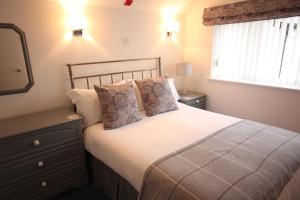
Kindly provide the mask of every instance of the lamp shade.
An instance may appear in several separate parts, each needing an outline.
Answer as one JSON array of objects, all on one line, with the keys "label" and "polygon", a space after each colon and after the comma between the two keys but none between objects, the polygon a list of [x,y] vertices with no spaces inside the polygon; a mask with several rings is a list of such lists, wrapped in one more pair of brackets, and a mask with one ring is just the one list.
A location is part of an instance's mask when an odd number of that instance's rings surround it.
[{"label": "lamp shade", "polygon": [[178,63],[176,66],[176,75],[179,76],[191,76],[192,74],[192,64],[190,63]]}]

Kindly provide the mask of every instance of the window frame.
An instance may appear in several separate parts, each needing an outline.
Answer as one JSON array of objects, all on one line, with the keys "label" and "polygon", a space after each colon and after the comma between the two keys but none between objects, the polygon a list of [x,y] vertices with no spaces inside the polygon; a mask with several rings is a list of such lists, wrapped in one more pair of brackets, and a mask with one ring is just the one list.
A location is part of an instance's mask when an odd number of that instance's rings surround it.
[{"label": "window frame", "polygon": [[[290,24],[289,22],[285,28],[285,32],[283,45],[282,50],[278,57],[279,58],[280,56],[280,64],[277,74],[278,72],[278,80],[276,81],[271,82],[257,81],[248,80],[244,79],[226,78],[218,77],[218,76],[214,74],[214,70],[218,70],[219,64],[219,60],[218,56],[217,59],[214,54],[215,52],[214,48],[216,48],[215,45],[221,45],[215,43],[215,38],[212,47],[212,54],[211,67],[210,76],[209,80],[213,80],[227,82],[246,84],[250,85],[263,86],[275,88],[278,88],[287,89],[300,91],[300,84],[297,83],[293,84],[285,84],[281,83],[281,79],[283,68],[287,66],[283,65],[285,57],[287,41],[290,33],[290,30],[295,30],[296,32],[299,27],[300,29],[299,24],[295,23],[294,24],[292,29],[290,29]],[[283,28],[282,27],[282,21],[280,23],[279,29]],[[275,29],[275,19],[273,21],[273,26]],[[296,69],[300,70],[300,64]],[[216,33],[214,29],[213,34],[217,34]],[[276,19],[277,20],[283,20],[281,19]]]}]

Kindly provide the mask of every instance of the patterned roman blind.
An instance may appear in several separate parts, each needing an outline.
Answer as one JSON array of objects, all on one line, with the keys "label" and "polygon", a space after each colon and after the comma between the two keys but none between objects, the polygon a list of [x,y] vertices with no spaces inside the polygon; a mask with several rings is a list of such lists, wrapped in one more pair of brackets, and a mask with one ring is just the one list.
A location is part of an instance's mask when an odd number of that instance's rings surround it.
[{"label": "patterned roman blind", "polygon": [[247,0],[249,1],[244,1],[236,3],[223,5],[204,9],[203,20],[203,24],[207,26],[219,25],[246,22],[265,20],[274,19],[284,18],[289,17],[300,16],[300,0]]}]

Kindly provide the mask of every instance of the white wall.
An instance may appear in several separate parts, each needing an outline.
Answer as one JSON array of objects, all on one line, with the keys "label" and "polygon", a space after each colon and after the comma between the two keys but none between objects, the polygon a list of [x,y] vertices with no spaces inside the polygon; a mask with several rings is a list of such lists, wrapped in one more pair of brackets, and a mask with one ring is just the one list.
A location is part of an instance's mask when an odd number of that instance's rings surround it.
[{"label": "white wall", "polygon": [[[130,10],[95,7],[87,7],[86,16],[88,23],[88,32],[92,40],[85,40],[82,38],[74,38],[70,41],[65,39],[65,35],[70,30],[65,27],[66,13],[63,8],[59,3],[37,0],[28,0],[24,1],[16,0],[1,0],[0,5],[0,22],[13,23],[22,29],[26,34],[29,51],[35,84],[31,90],[27,93],[12,95],[0,96],[0,119],[16,116],[59,107],[70,106],[70,102],[65,95],[69,85],[65,64],[77,62],[94,61],[161,56],[162,60],[164,74],[174,75],[174,64],[183,60],[183,31],[178,34],[177,42],[162,40],[163,28],[163,21],[159,13],[149,12],[142,12]],[[128,38],[130,42],[129,46],[122,46],[122,38]]]},{"label": "white wall", "polygon": [[233,0],[205,0],[201,1],[195,1],[188,11],[185,17],[185,60],[193,62],[194,68],[194,74],[189,83],[192,89],[205,92],[208,96],[208,109],[215,112],[257,121],[288,129],[300,132],[300,91],[294,91],[258,86],[207,80],[210,76],[212,37],[212,27],[202,26],[202,17],[204,8],[216,5],[220,5],[225,3],[238,2]]},{"label": "white wall", "polygon": [[[81,38],[73,38],[70,42],[63,38],[69,30],[65,26],[66,13],[60,4],[53,2],[34,0],[21,1],[17,0],[1,0],[0,7],[0,22],[14,23],[22,29],[26,34],[32,66],[35,84],[28,93],[4,96],[0,96],[0,118],[6,118],[59,107],[70,106],[70,102],[65,95],[69,85],[65,64],[75,62],[158,56],[163,57],[163,74],[175,75],[175,63],[182,61],[184,56],[186,61],[191,61],[194,66],[194,74],[189,83],[190,89],[206,92],[208,96],[208,108],[213,111],[225,114],[258,121],[300,132],[300,92],[263,87],[205,80],[210,74],[212,29],[202,25],[203,8],[224,3],[234,2],[240,0],[209,0],[195,1],[190,7],[183,20],[177,42],[161,40],[163,32],[163,22],[159,13],[149,12],[144,12],[96,7],[88,7],[86,13],[88,24],[88,32],[92,37],[92,41],[88,41]],[[130,46],[122,46],[122,38],[129,38]]]}]

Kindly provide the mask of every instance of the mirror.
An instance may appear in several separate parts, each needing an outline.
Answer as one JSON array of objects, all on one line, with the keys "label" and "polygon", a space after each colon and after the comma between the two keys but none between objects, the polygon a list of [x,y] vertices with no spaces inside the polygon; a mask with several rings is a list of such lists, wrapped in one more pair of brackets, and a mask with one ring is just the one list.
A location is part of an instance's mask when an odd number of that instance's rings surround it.
[{"label": "mirror", "polygon": [[14,24],[0,23],[0,95],[4,95],[27,92],[34,84],[31,68],[27,46],[26,42],[25,33],[21,30]]}]

